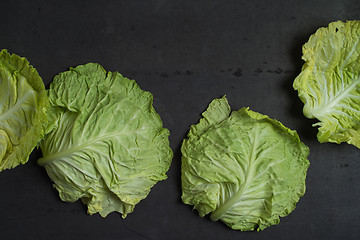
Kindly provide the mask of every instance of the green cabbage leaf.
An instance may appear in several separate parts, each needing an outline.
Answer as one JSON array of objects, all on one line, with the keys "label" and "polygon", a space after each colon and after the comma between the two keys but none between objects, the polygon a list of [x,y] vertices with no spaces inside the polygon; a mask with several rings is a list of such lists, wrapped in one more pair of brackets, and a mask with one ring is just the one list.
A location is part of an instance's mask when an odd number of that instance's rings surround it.
[{"label": "green cabbage leaf", "polygon": [[182,154],[182,199],[185,204],[193,205],[201,217],[210,214],[210,219],[214,221],[221,220],[231,228],[242,231],[261,230],[272,225],[279,223],[281,217],[288,215],[295,207],[299,199],[305,192],[305,180],[309,162],[307,158],[310,150],[300,141],[296,132],[285,127],[279,122],[259,113],[254,112],[246,108],[231,112],[227,99],[223,97],[212,101],[198,124],[191,126],[187,139],[184,139],[181,150]]},{"label": "green cabbage leaf", "polygon": [[293,84],[294,89],[298,91],[298,95],[304,104],[303,112],[306,117],[311,118],[315,118],[320,121],[313,126],[318,126],[318,133],[317,137],[320,142],[330,142],[337,143],[346,142],[360,148],[360,46],[359,42],[360,38],[360,21],[350,21],[344,22],[339,21],[330,23],[328,27],[318,29],[315,34],[310,37],[308,41],[303,47],[303,59],[305,63],[300,74],[298,75]]},{"label": "green cabbage leaf", "polygon": [[151,93],[141,90],[134,80],[130,80],[115,72],[107,72],[98,64],[91,63],[78,66],[56,76],[50,86],[49,95],[51,105],[48,116],[49,122],[46,135],[40,145],[44,157],[38,160],[38,164],[44,167],[63,201],[72,202],[81,199],[88,207],[88,214],[98,213],[104,217],[114,211],[121,213],[124,218],[133,211],[135,205],[147,196],[151,189],[158,181],[166,179],[166,173],[170,166],[172,155],[168,139],[169,131],[162,126],[162,122],[152,105],[153,97]]},{"label": "green cabbage leaf", "polygon": [[43,82],[38,73],[29,63],[27,59],[14,54],[10,55],[5,49],[0,52],[0,171],[13,168],[28,161],[31,152],[41,139],[43,137],[45,128],[47,121],[46,113],[49,106],[49,103]]}]

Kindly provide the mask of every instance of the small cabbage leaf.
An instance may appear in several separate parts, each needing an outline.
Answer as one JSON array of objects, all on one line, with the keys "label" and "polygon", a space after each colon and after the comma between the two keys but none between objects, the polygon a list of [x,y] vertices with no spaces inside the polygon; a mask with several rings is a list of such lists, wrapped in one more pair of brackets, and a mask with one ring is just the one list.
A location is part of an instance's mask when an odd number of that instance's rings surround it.
[{"label": "small cabbage leaf", "polygon": [[37,162],[45,168],[60,196],[63,201],[72,202],[81,199],[88,207],[88,213],[93,214],[98,212],[104,217],[114,211],[121,213],[124,218],[133,211],[135,205],[147,196],[151,189],[158,181],[166,179],[166,173],[170,166],[172,155],[168,139],[169,131],[162,126],[162,122],[152,105],[153,98],[151,93],[141,90],[134,80],[130,80],[115,72],[107,72],[99,64],[91,63],[78,66],[56,76],[50,86],[49,95],[51,105],[48,116],[49,122],[46,135],[40,145],[44,157]]},{"label": "small cabbage leaf", "polygon": [[266,116],[252,111],[246,108],[231,112],[227,99],[223,97],[212,101],[198,124],[191,126],[187,139],[184,139],[181,150],[182,154],[182,199],[185,204],[193,205],[201,217],[210,214],[210,219],[214,221],[221,220],[231,228],[242,231],[261,230],[280,222],[279,218],[288,215],[295,207],[299,199],[305,192],[305,180],[309,162],[307,158],[310,150],[300,141],[296,132],[285,127],[281,123]]},{"label": "small cabbage leaf", "polygon": [[344,22],[339,21],[330,23],[328,27],[318,29],[315,34],[310,37],[308,42],[303,47],[303,59],[305,63],[300,74],[298,75],[293,84],[294,89],[298,91],[298,95],[304,104],[303,112],[306,117],[311,118],[315,118],[320,121],[313,126],[318,126],[318,133],[317,137],[320,143],[329,142],[337,143],[346,142],[360,148],[360,46],[359,42],[360,38],[360,21],[350,21]]},{"label": "small cabbage leaf", "polygon": [[38,73],[29,63],[27,59],[14,54],[10,55],[5,49],[0,52],[0,171],[13,168],[28,161],[31,152],[44,135],[44,131],[47,121],[46,113],[49,106],[49,103],[43,82]]}]

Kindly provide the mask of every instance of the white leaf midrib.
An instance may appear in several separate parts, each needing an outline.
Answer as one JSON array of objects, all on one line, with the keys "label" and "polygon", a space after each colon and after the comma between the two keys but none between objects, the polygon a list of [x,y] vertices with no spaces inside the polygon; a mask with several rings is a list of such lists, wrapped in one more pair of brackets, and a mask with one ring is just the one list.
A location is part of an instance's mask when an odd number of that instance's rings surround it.
[{"label": "white leaf midrib", "polygon": [[117,138],[118,136],[125,135],[133,134],[134,132],[139,133],[145,131],[150,128],[143,128],[140,130],[125,131],[121,131],[111,134],[105,134],[100,137],[96,137],[89,141],[86,141],[78,145],[74,145],[70,147],[69,147],[65,150],[49,154],[38,160],[38,164],[42,166],[49,164],[50,164],[57,159],[73,154],[75,152],[79,152],[94,145],[95,143],[100,142],[104,140],[108,140],[113,138]]},{"label": "white leaf midrib", "polygon": [[[341,89],[336,96],[328,101],[331,96],[331,94],[327,87],[327,81],[325,75],[325,73],[333,60],[334,52],[335,48],[331,37],[330,39],[330,43],[332,47],[332,50],[330,59],[324,70],[322,70],[322,74],[324,86],[322,86],[325,93],[323,97],[327,99],[324,104],[324,105],[319,108],[314,108],[311,114],[317,118],[320,116],[324,116],[327,113],[343,99],[346,98],[346,95],[353,90],[360,81],[360,76],[356,79],[350,84],[345,87],[343,73],[343,69],[347,64],[351,56],[355,51],[359,42],[359,39],[354,43],[351,49],[345,58],[339,69],[341,84]],[[316,76],[317,69],[315,64],[314,71],[315,79],[319,82],[321,82]],[[309,91],[313,92],[311,87],[309,87]],[[334,87],[331,89],[334,90]]]},{"label": "white leaf midrib", "polygon": [[351,91],[355,89],[360,82],[360,77],[357,77],[359,78],[353,80],[351,84],[348,85],[340,91],[339,92],[336,96],[329,101],[328,101],[318,110],[313,109],[313,115],[316,117],[324,116],[326,114],[332,111],[330,110],[339,103],[339,102],[347,97]]},{"label": "white leaf midrib", "polygon": [[21,96],[20,100],[17,100],[15,104],[2,113],[1,113],[0,117],[0,121],[5,121],[3,120],[9,117],[9,115],[10,115],[17,111],[17,110],[21,108],[22,103],[26,101],[28,96],[34,93],[30,90],[25,93],[25,94]]},{"label": "white leaf midrib", "polygon": [[214,211],[211,214],[210,218],[215,221],[219,219],[241,199],[248,188],[250,183],[253,178],[253,166],[256,159],[256,150],[258,146],[259,133],[258,124],[257,122],[254,127],[255,132],[254,137],[254,139],[252,143],[252,147],[250,155],[248,162],[248,166],[245,175],[245,181],[233,196],[232,196],[222,205]]}]

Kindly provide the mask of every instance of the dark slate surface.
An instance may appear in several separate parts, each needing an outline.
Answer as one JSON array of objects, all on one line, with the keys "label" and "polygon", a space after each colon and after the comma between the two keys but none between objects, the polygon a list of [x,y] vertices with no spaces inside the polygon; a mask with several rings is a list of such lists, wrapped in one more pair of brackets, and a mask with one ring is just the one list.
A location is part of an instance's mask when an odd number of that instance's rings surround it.
[{"label": "dark slate surface", "polygon": [[[124,75],[137,81],[142,88],[153,93],[155,108],[161,116],[165,126],[171,131],[170,141],[174,156],[167,180],[157,184],[146,199],[140,202],[124,221],[116,212],[103,219],[98,215],[89,216],[81,202],[65,203],[60,200],[44,169],[37,165],[36,161],[41,155],[41,151],[34,151],[28,164],[0,173],[1,205],[0,224],[0,239],[165,239],[360,239],[360,210],[359,206],[360,150],[347,144],[319,144],[316,139],[316,129],[311,127],[313,120],[306,119],[302,114],[302,104],[292,87],[292,83],[302,67],[301,52],[302,46],[316,29],[336,20],[360,19],[360,2],[356,0],[340,1],[336,0],[308,1],[215,1],[211,0],[195,1],[172,1],[168,0],[146,1],[0,1],[0,47],[28,58],[32,65],[36,67],[47,87],[55,75],[73,66],[90,62],[98,62],[107,70],[120,72]],[[302,140],[311,150],[306,193],[292,213],[277,225],[260,232],[243,232],[231,230],[222,223],[199,217],[196,212],[181,202],[180,169],[180,145],[191,124],[197,123],[201,113],[213,98],[222,97],[225,93],[234,111],[245,106],[279,120],[287,127],[297,130]]]}]

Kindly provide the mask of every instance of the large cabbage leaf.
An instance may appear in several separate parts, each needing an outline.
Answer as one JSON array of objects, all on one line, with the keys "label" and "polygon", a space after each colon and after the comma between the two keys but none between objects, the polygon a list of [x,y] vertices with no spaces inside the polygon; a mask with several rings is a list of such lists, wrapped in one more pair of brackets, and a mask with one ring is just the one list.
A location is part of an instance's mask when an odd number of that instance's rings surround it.
[{"label": "large cabbage leaf", "polygon": [[260,230],[280,222],[279,218],[287,215],[294,210],[296,204],[305,191],[305,181],[307,169],[309,165],[307,158],[310,150],[300,141],[296,132],[285,127],[281,123],[266,116],[252,111],[247,108],[243,108],[238,111],[231,112],[226,97],[212,101],[207,110],[203,113],[203,117],[197,125],[191,126],[188,136],[183,142],[182,149],[182,199],[185,204],[193,205],[202,217],[210,213],[210,220],[220,220],[232,228],[243,231]]},{"label": "large cabbage leaf", "polygon": [[153,98],[151,93],[141,90],[134,80],[130,80],[115,72],[107,72],[98,64],[91,63],[71,69],[56,76],[50,86],[49,93],[51,107],[49,111],[49,123],[46,136],[40,145],[44,157],[37,162],[44,167],[63,201],[73,202],[80,198],[88,207],[88,213],[92,214],[98,212],[104,217],[111,212],[116,211],[122,213],[123,217],[132,212],[136,204],[147,196],[151,188],[157,181],[166,179],[166,173],[170,165],[172,157],[172,152],[169,146],[169,131],[162,126],[162,122],[152,105]]},{"label": "large cabbage leaf", "polygon": [[31,152],[43,136],[47,119],[46,114],[49,104],[44,85],[42,80],[37,72],[29,63],[26,59],[14,54],[10,55],[5,49],[0,52],[0,171],[7,169],[13,168],[28,161]]},{"label": "large cabbage leaf", "polygon": [[320,121],[313,126],[319,126],[318,138],[319,142],[332,142],[337,143],[346,142],[360,148],[360,46],[359,42],[360,38],[360,21],[350,21],[344,22],[338,21],[330,23],[328,27],[318,29],[315,34],[310,37],[308,42],[303,47],[303,59],[305,63],[300,74],[295,80],[293,85],[300,98],[305,103],[303,111],[305,116],[309,118],[316,118]]}]

